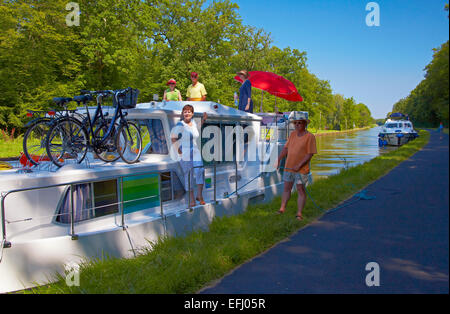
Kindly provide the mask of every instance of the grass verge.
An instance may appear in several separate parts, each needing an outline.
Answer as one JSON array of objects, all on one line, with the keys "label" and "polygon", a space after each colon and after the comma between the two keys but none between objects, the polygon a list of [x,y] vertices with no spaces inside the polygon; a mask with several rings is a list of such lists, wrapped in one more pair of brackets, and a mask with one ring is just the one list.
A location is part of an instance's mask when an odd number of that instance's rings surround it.
[{"label": "grass verge", "polygon": [[[297,207],[294,194],[284,215],[274,215],[280,204],[280,197],[275,198],[270,204],[249,206],[246,212],[239,215],[214,219],[208,231],[195,231],[184,237],[176,237],[161,239],[158,243],[152,244],[152,249],[144,250],[137,258],[127,259],[108,258],[101,260],[87,262],[80,267],[80,287],[68,287],[63,277],[57,282],[25,291],[29,293],[157,293],[195,293],[208,284],[222,277],[236,267],[263,252],[319,217],[324,213],[308,199],[303,214],[305,219],[301,222],[294,219]],[[315,182],[308,190],[320,208],[331,209],[368,185],[386,174],[400,163],[410,157],[428,143],[430,134],[426,131],[420,131],[420,137],[394,151],[375,158],[368,162],[342,171],[337,175]]]}]

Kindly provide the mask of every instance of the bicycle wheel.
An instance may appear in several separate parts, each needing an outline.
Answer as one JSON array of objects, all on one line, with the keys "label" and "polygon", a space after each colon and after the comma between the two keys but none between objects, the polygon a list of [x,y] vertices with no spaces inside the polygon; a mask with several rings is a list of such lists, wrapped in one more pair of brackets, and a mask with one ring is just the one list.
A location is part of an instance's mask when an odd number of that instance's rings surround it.
[{"label": "bicycle wheel", "polygon": [[72,118],[61,118],[58,122],[51,126],[47,136],[46,145],[47,154],[56,166],[61,167],[70,163],[81,163],[85,157],[87,152],[89,141],[88,133],[84,127],[79,121]]},{"label": "bicycle wheel", "polygon": [[142,150],[142,140],[139,128],[133,123],[129,122],[120,126],[118,131],[116,135],[116,144],[117,150],[122,160],[129,164],[136,163],[140,157]]},{"label": "bicycle wheel", "polygon": [[51,160],[47,157],[46,146],[46,142],[47,134],[50,128],[50,119],[39,119],[29,127],[26,131],[24,135],[23,142],[23,150],[26,157],[31,164],[36,166],[39,165],[41,161],[47,161]]},{"label": "bicycle wheel", "polygon": [[96,128],[94,132],[94,149],[96,156],[100,159],[105,162],[113,162],[119,159],[120,155],[116,148],[116,141],[115,139],[119,126],[116,122],[111,131],[110,135],[104,144],[100,145],[99,144],[107,133],[109,125],[104,124]]}]

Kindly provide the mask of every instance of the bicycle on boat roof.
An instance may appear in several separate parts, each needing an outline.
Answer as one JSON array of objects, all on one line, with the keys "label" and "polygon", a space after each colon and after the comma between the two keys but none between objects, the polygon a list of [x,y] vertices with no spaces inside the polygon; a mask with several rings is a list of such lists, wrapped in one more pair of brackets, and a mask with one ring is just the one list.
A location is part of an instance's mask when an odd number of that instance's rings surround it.
[{"label": "bicycle on boat roof", "polygon": [[57,107],[64,108],[61,110],[56,110],[52,109],[47,111],[43,111],[27,110],[27,117],[34,117],[34,119],[28,122],[25,126],[27,129],[24,135],[23,142],[23,152],[30,166],[32,165],[36,166],[40,164],[41,161],[49,161],[46,150],[46,142],[47,134],[52,124],[61,118],[71,116],[82,121],[84,117],[75,110],[68,110],[67,105],[74,99],[70,98],[58,97],[53,99],[53,101]]},{"label": "bicycle on boat roof", "polygon": [[[127,109],[135,108],[139,91],[136,89],[128,88],[114,91],[110,90],[100,91],[81,91],[85,95],[75,96],[73,99],[78,102],[82,102],[86,109],[86,118],[81,122],[73,117],[66,117],[59,119],[56,123],[52,125],[47,135],[46,146],[47,154],[55,165],[61,167],[69,163],[81,163],[85,158],[88,150],[92,150],[100,159],[106,162],[111,162],[116,160],[120,157],[125,162],[131,164],[138,161],[142,151],[142,139],[139,128],[133,122],[127,121],[126,117],[128,113],[122,110]],[[113,96],[113,103],[115,110],[112,119],[107,118],[108,114],[103,114],[101,103],[102,103],[102,98]],[[97,95],[97,105],[92,120],[87,103],[94,100],[93,95]]]}]

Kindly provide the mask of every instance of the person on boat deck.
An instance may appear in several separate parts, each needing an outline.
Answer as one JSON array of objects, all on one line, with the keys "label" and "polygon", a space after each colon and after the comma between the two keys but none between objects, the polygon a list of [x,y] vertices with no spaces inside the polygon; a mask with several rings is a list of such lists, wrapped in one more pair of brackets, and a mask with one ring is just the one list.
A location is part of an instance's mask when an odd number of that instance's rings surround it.
[{"label": "person on boat deck", "polygon": [[198,81],[198,73],[194,72],[191,73],[191,78],[192,84],[188,86],[186,97],[187,97],[187,101],[206,101],[206,97],[207,93],[205,88],[203,84],[199,82]]},{"label": "person on boat deck", "polygon": [[177,89],[175,88],[176,84],[176,82],[174,79],[170,79],[167,83],[167,84],[169,87],[169,89],[165,90],[163,98],[164,101],[182,101],[182,99],[181,92]]},{"label": "person on boat deck", "polygon": [[[199,135],[199,131],[196,123],[193,118],[194,116],[194,108],[190,105],[185,105],[182,110],[182,114],[183,120],[177,123],[171,133],[171,140],[174,146],[173,146],[180,156],[180,163],[184,176],[184,182],[185,190],[190,193],[190,207],[196,206],[195,200],[199,201],[201,205],[205,205],[202,193],[205,179],[204,176],[204,168],[198,168],[203,166],[201,153],[198,147],[197,142]],[[194,184],[194,179],[197,186],[197,198],[194,199],[194,192],[193,188]],[[202,118],[202,125],[207,118],[207,115],[205,111]],[[191,189],[189,191],[189,181]]]},{"label": "person on boat deck", "polygon": [[278,158],[276,165],[277,170],[280,166],[281,160],[287,156],[283,177],[284,185],[281,206],[278,213],[282,214],[286,211],[286,206],[290,198],[292,188],[295,181],[298,194],[298,210],[295,218],[302,221],[302,211],[306,202],[306,193],[305,186],[312,183],[312,177],[310,173],[310,162],[313,156],[317,152],[315,136],[307,131],[307,125],[310,121],[307,112],[292,112],[288,119],[293,122],[295,129],[290,135],[288,140]]},{"label": "person on boat deck", "polygon": [[251,96],[251,90],[252,86],[250,81],[249,78],[250,76],[247,70],[242,70],[237,73],[237,75],[242,79],[243,83],[239,89],[239,100],[238,109],[246,112],[253,113],[253,102]]}]

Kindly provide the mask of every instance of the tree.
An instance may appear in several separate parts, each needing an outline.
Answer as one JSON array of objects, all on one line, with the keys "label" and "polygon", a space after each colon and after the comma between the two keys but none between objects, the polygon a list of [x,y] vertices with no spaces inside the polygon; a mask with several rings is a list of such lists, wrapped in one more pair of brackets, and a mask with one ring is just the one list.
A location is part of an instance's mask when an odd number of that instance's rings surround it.
[{"label": "tree", "polygon": [[[200,81],[206,85],[209,100],[233,106],[233,94],[241,86],[233,78],[239,69],[269,71],[285,77],[296,85],[303,98],[304,102],[290,102],[277,98],[277,107],[282,111],[304,110],[309,112],[313,125],[332,128],[341,124],[342,106],[337,107],[329,82],[318,78],[307,69],[307,53],[288,47],[283,49],[272,45],[272,36],[263,29],[243,24],[236,4],[226,0],[207,2],[202,0],[79,0],[80,20],[79,26],[66,25],[66,0],[2,0],[0,7],[0,128],[23,127],[25,108],[46,109],[52,107],[52,97],[73,96],[78,94],[80,89],[117,89],[131,86],[140,90],[139,102],[151,101],[153,93],[162,96],[168,79],[175,78],[183,96],[190,82],[189,73],[193,71],[200,73]],[[265,93],[263,111],[274,112],[275,97]],[[255,89],[252,94],[256,109],[261,101],[262,93]]]}]

